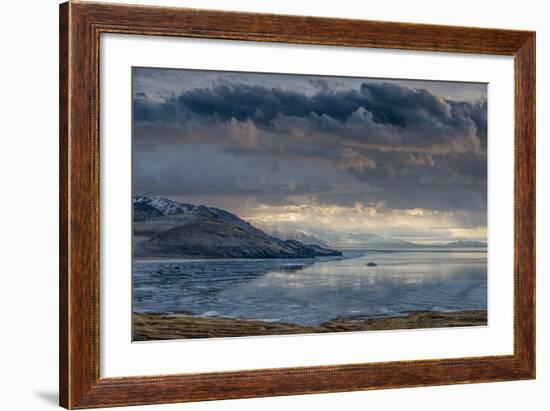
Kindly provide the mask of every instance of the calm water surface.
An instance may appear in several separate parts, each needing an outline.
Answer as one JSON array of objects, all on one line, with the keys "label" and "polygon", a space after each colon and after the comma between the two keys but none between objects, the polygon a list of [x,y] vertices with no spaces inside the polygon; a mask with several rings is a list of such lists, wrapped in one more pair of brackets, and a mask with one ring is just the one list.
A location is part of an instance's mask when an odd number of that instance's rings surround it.
[{"label": "calm water surface", "polygon": [[[137,312],[189,312],[197,315],[235,317],[313,325],[338,317],[364,315],[370,316],[396,315],[415,310],[444,310],[487,309],[487,253],[478,251],[402,250],[398,251],[346,251],[343,258],[248,260],[242,259],[133,261],[133,310]],[[367,267],[367,262],[375,262],[377,267]]]}]

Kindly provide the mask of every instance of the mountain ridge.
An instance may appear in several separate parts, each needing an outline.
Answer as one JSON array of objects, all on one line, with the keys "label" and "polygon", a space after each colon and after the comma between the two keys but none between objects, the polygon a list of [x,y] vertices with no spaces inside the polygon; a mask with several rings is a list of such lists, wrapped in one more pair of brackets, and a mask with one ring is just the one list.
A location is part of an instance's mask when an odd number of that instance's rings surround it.
[{"label": "mountain ridge", "polygon": [[342,252],[318,246],[309,246],[295,240],[281,240],[267,234],[246,221],[227,211],[217,208],[176,202],[167,198],[141,195],[133,198],[134,215],[133,220],[133,235],[134,256],[140,258],[292,258],[311,258],[323,256],[341,256]]}]

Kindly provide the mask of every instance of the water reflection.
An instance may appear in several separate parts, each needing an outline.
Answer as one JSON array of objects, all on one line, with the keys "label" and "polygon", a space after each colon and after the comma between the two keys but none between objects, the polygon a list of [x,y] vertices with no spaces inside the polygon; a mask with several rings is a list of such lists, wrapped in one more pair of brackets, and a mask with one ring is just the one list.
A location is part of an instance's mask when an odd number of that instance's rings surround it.
[{"label": "water reflection", "polygon": [[[487,274],[486,253],[474,252],[350,252],[342,259],[304,260],[221,260],[146,262],[134,262],[134,311],[170,312],[181,311],[204,315],[217,315],[314,325],[340,316],[355,315],[388,315],[414,310],[446,310],[485,309],[487,300]],[[376,267],[368,267],[367,262],[376,262]]]}]

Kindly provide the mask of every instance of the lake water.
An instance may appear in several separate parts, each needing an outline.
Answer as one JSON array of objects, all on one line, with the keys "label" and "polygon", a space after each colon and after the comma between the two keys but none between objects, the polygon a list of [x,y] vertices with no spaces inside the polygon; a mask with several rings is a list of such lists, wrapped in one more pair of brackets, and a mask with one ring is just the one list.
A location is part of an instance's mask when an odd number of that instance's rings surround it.
[{"label": "lake water", "polygon": [[[235,317],[309,325],[314,325],[343,316],[364,316],[398,315],[408,311],[425,310],[453,311],[471,309],[487,309],[487,252],[476,250],[415,250],[385,251],[344,251],[344,258],[246,260],[242,259],[138,261],[133,263],[133,310],[137,312],[155,312],[160,313],[189,312],[197,315]],[[375,262],[378,266],[368,267],[367,262]]]}]

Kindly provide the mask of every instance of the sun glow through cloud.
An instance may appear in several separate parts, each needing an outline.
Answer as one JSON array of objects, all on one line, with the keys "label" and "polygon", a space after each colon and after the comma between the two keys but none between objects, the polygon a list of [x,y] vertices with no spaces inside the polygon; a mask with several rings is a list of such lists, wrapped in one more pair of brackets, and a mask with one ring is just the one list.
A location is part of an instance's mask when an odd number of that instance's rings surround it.
[{"label": "sun glow through cloud", "polygon": [[486,84],[347,78],[314,76],[136,68],[133,73],[134,133],[134,192],[168,197],[178,201],[217,207],[231,212],[258,226],[273,226],[307,232],[330,243],[351,244],[373,235],[425,244],[467,240],[487,241],[487,107]]}]

